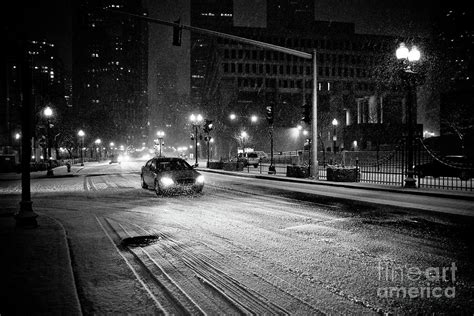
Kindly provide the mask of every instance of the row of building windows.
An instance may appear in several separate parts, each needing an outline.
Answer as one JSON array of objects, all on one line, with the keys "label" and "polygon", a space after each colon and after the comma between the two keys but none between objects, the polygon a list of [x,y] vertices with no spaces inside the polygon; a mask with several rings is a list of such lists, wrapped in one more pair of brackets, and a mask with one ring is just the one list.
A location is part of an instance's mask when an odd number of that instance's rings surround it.
[{"label": "row of building windows", "polygon": [[[334,50],[357,51],[376,51],[380,52],[393,51],[397,45],[390,41],[381,41],[379,38],[373,41],[369,40],[340,40],[318,39],[290,38],[263,36],[251,37],[256,40],[281,46],[285,47],[307,49],[323,49]],[[217,43],[224,44],[234,44],[236,43],[229,39],[219,38]]]},{"label": "row of building windows", "polygon": [[[287,65],[265,64],[267,65],[259,64],[223,63],[223,72],[226,73],[262,74],[273,75],[301,75],[312,76],[312,70],[310,66]],[[318,75],[327,76],[353,78],[368,78],[371,74],[369,70],[364,68],[340,67],[318,67]]]},{"label": "row of building windows", "polygon": [[[237,78],[237,86],[240,88],[249,88],[258,90],[263,88],[263,84],[265,81],[265,87],[273,88],[296,89],[303,89],[303,81],[301,80],[278,79],[278,80],[270,78]],[[371,83],[365,82],[338,82],[334,83],[325,81],[326,82],[318,82],[318,91],[331,91],[335,85],[338,89],[347,90],[369,91],[373,91],[375,89],[375,85]],[[307,91],[311,91],[313,83],[311,79],[305,82],[305,88]]]},{"label": "row of building windows", "polygon": [[[242,49],[224,49],[224,57],[227,59],[244,59],[248,60],[250,59],[260,61],[266,60],[267,61],[285,61],[287,62],[302,63],[306,61],[298,57],[280,52],[258,50]],[[318,63],[346,64],[349,65],[372,65],[378,62],[376,56],[366,55],[342,54],[335,54],[317,53],[317,59]]]}]

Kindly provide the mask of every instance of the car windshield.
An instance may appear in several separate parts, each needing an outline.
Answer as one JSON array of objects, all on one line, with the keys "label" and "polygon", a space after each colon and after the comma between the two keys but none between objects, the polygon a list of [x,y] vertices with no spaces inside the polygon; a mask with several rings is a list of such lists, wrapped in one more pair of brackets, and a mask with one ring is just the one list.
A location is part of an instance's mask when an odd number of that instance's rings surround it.
[{"label": "car windshield", "polygon": [[157,169],[160,171],[167,171],[184,170],[188,170],[193,168],[185,161],[183,160],[171,160],[169,161],[157,161]]}]

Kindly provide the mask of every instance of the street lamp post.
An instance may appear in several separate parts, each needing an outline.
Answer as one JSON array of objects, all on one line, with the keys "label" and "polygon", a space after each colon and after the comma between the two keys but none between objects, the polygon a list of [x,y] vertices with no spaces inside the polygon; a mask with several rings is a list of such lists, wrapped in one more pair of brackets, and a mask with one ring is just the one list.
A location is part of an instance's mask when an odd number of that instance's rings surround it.
[{"label": "street lamp post", "polygon": [[84,144],[84,138],[85,134],[83,130],[79,130],[78,135],[81,139],[81,145],[80,149],[81,159],[81,166],[84,166],[83,148]]},{"label": "street lamp post", "polygon": [[47,120],[47,139],[46,143],[47,149],[47,157],[48,161],[47,170],[47,176],[50,176],[49,177],[54,175],[52,167],[51,154],[51,125],[50,118],[51,118],[53,114],[53,110],[48,106],[44,109],[43,113]]},{"label": "street lamp post", "polygon": [[17,132],[14,136],[15,140],[18,144],[18,151],[19,159],[18,159],[20,164],[21,164],[22,154],[21,138],[21,134]]},{"label": "street lamp post", "polygon": [[245,157],[245,138],[249,137],[248,136],[247,132],[243,131],[242,130],[240,137],[241,135],[242,145],[243,157]]},{"label": "street lamp post", "polygon": [[201,114],[196,115],[192,114],[191,113],[190,120],[191,122],[193,127],[195,144],[195,166],[198,166],[198,130],[203,120],[203,118]]},{"label": "street lamp post", "polygon": [[207,137],[206,135],[207,149],[207,166],[209,169],[210,159],[210,142],[214,141],[213,140],[211,136],[210,138],[209,134]]},{"label": "street lamp post", "polygon": [[101,139],[97,139],[96,138],[95,143],[97,146],[97,154],[98,162],[100,162],[101,156]]},{"label": "street lamp post", "polygon": [[162,155],[162,148],[163,142],[162,142],[165,135],[164,131],[161,131],[161,130],[157,132],[157,134],[159,142],[159,157],[163,156]]},{"label": "street lamp post", "polygon": [[403,63],[403,68],[401,72],[401,76],[406,88],[406,113],[407,135],[407,145],[406,174],[405,183],[404,187],[409,188],[416,188],[416,181],[414,178],[414,171],[413,167],[414,157],[414,150],[413,146],[414,138],[414,122],[416,122],[416,117],[413,112],[413,109],[416,104],[416,82],[418,75],[412,68],[412,63],[419,61],[421,55],[419,50],[414,46],[409,50],[402,42],[396,52],[396,57]]},{"label": "street lamp post", "polygon": [[336,153],[337,143],[337,131],[338,121],[335,117],[332,122],[333,128],[333,153]]}]

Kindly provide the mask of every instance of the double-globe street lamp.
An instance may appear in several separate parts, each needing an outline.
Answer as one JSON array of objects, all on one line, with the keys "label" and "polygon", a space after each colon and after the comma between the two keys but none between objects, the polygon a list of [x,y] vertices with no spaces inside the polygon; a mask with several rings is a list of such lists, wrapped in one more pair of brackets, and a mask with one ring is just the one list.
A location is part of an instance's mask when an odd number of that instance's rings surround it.
[{"label": "double-globe street lamp", "polygon": [[81,141],[80,143],[81,147],[80,145],[81,166],[84,166],[84,159],[83,154],[84,140],[85,132],[83,130],[79,130],[78,132],[78,136],[79,136]]},{"label": "double-globe street lamp", "polygon": [[198,132],[200,125],[203,121],[203,118],[201,114],[196,114],[198,115],[191,114],[190,118],[191,124],[192,124],[194,133],[192,137],[195,141],[195,165],[198,166]]},{"label": "double-globe street lamp", "polygon": [[160,131],[157,132],[157,136],[159,141],[159,157],[163,156],[162,155],[163,137],[164,139],[165,133],[165,132],[160,130]]},{"label": "double-globe street lamp", "polygon": [[47,157],[48,161],[47,168],[47,176],[53,176],[54,174],[52,167],[51,146],[51,123],[50,119],[53,115],[53,110],[48,106],[44,109],[43,113],[46,118],[47,122],[47,139],[46,143],[47,149]]},{"label": "double-globe street lamp", "polygon": [[404,43],[400,43],[400,45],[396,51],[396,56],[402,63],[401,77],[406,89],[406,114],[407,136],[407,149],[406,170],[405,187],[410,188],[416,188],[416,181],[414,178],[414,170],[413,166],[414,158],[414,150],[413,146],[414,138],[414,126],[416,123],[416,116],[413,112],[413,110],[416,106],[417,99],[416,92],[416,84],[419,77],[419,74],[413,70],[413,64],[420,60],[421,54],[415,45],[410,50]]}]

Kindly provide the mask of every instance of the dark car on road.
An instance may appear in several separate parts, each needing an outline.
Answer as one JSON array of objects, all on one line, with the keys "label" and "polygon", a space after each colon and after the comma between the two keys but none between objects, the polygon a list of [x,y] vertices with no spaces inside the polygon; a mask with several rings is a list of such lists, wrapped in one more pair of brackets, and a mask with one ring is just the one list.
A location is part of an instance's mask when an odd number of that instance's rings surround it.
[{"label": "dark car on road", "polygon": [[187,192],[191,191],[196,193],[201,192],[204,186],[204,176],[194,169],[183,159],[175,157],[156,157],[147,161],[145,165],[141,169],[141,182],[142,188],[153,188],[158,195],[179,192]]},{"label": "dark car on road", "polygon": [[435,178],[444,177],[458,177],[462,180],[468,180],[474,177],[474,166],[473,162],[469,160],[465,156],[461,156],[449,155],[451,156],[446,156],[439,160],[434,160],[430,162],[418,165],[415,166],[414,171],[419,178],[423,178],[427,176],[431,176]]}]

